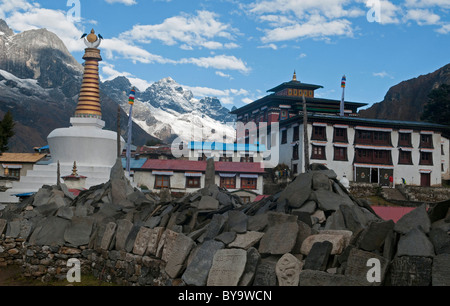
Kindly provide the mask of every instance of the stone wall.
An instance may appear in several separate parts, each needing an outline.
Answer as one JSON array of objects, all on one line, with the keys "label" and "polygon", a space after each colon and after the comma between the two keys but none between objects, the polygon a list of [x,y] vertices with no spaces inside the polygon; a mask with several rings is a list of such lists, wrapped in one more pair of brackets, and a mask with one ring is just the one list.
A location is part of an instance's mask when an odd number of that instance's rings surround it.
[{"label": "stone wall", "polygon": [[450,188],[440,187],[427,187],[407,186],[403,186],[408,196],[411,197],[417,201],[422,202],[432,203],[445,201],[450,199]]},{"label": "stone wall", "polygon": [[[82,269],[100,279],[124,285],[249,286],[310,286],[351,285],[356,286],[379,285],[450,285],[450,200],[430,206],[422,205],[401,218],[397,223],[379,218],[366,202],[358,200],[344,189],[331,169],[301,174],[282,191],[258,202],[243,204],[238,198],[216,185],[212,185],[178,199],[164,201],[151,197],[131,188],[121,175],[113,175],[109,183],[92,188],[75,198],[68,194],[63,185],[43,188],[33,197],[0,213],[0,240],[2,264],[22,264],[25,275],[45,280],[65,277],[68,270],[67,261],[71,258],[80,259]],[[379,280],[372,282],[368,277],[370,262],[374,262]]]},{"label": "stone wall", "polygon": [[360,183],[350,182],[350,187],[349,191],[354,197],[359,198],[364,198],[372,196],[375,196],[380,194],[380,187],[378,184],[374,184]]}]

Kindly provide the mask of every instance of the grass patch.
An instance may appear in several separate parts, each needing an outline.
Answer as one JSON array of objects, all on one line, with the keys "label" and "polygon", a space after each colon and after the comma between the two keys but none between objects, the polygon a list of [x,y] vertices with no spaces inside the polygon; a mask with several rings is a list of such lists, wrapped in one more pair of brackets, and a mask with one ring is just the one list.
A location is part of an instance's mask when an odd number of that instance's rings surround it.
[{"label": "grass patch", "polygon": [[395,204],[390,202],[379,196],[372,196],[364,198],[366,199],[371,206],[391,206],[389,207],[397,206],[399,206]]},{"label": "grass patch", "polygon": [[100,280],[89,274],[81,274],[81,283],[69,283],[66,279],[58,281],[59,280],[53,280],[49,282],[43,282],[38,279],[36,279],[29,277],[25,277],[22,273],[21,268],[17,266],[8,266],[8,267],[0,269],[0,286],[15,286],[38,287],[36,286],[53,287],[69,286],[82,287],[115,286],[117,285],[109,283]]}]

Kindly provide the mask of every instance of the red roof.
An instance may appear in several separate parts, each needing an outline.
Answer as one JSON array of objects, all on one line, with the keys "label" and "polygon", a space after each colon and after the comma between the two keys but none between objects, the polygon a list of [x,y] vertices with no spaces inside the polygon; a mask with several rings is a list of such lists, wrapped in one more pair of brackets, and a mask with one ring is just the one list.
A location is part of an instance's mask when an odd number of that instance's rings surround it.
[{"label": "red roof", "polygon": [[388,207],[376,206],[372,206],[372,207],[376,214],[382,218],[384,220],[389,221],[387,220],[392,220],[396,223],[399,219],[416,208],[412,207]]},{"label": "red roof", "polygon": [[271,197],[268,195],[260,195],[256,196],[256,197],[253,202],[258,202],[266,198]]},{"label": "red roof", "polygon": [[[168,160],[148,159],[141,169],[146,170],[155,170],[178,171],[189,171],[206,172],[207,161],[173,160]],[[222,172],[245,173],[260,173],[262,174],[266,171],[261,167],[261,163],[245,163],[223,162],[216,162],[215,165],[216,172]]]}]

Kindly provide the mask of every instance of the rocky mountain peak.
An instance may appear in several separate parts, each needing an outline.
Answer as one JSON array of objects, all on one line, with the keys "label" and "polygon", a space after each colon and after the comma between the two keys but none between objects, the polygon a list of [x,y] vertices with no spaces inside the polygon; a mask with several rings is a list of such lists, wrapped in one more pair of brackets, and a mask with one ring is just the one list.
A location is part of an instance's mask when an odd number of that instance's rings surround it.
[{"label": "rocky mountain peak", "polygon": [[383,101],[376,103],[368,109],[360,111],[360,116],[368,118],[373,118],[394,120],[419,121],[424,109],[425,104],[428,102],[428,96],[431,91],[443,84],[450,84],[450,64],[447,65],[431,73],[414,78],[400,83],[390,88]]},{"label": "rocky mountain peak", "polygon": [[9,27],[6,22],[2,19],[0,19],[0,34],[1,36],[3,32],[3,35],[10,36],[14,35],[14,32]]}]

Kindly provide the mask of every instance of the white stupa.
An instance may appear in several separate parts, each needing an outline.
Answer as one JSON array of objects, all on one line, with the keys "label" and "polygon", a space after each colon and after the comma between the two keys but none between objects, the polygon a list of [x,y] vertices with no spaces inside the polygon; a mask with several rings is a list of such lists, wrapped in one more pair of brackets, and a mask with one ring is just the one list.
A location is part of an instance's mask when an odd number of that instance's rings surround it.
[{"label": "white stupa", "polygon": [[[83,58],[85,62],[83,80],[75,115],[70,119],[71,127],[57,129],[51,132],[47,138],[51,154],[51,163],[47,165],[35,165],[32,171],[28,171],[27,175],[22,177],[20,181],[13,184],[13,188],[6,192],[10,195],[36,192],[44,185],[55,185],[57,181],[57,170],[59,161],[61,177],[72,173],[75,161],[77,165],[78,173],[86,178],[86,188],[106,182],[110,179],[110,170],[117,160],[118,142],[117,132],[104,130],[105,123],[102,119],[99,84],[99,63],[102,59],[98,48],[102,40],[93,31],[88,35],[84,35],[84,41],[87,46]],[[0,202],[6,202],[13,203],[18,201],[17,197],[11,195],[9,201],[0,198]],[[120,153],[125,145],[124,139],[120,136]]]}]

